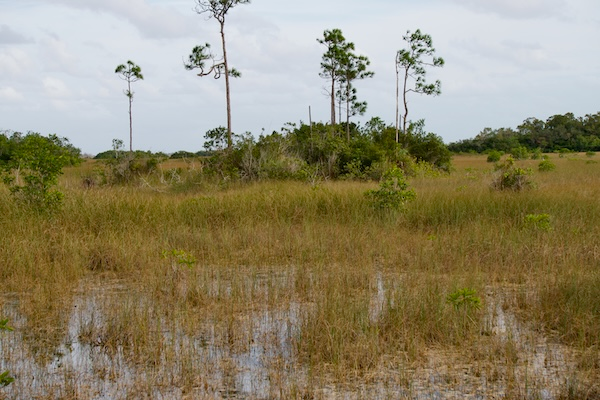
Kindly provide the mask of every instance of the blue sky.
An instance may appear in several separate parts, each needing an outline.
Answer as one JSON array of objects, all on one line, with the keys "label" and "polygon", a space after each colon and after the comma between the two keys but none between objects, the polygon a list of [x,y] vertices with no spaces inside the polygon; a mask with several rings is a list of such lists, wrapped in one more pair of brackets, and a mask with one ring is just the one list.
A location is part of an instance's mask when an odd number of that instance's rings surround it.
[{"label": "blue sky", "polygon": [[[411,95],[409,119],[426,119],[426,129],[450,142],[475,136],[484,128],[515,127],[528,117],[546,118],[555,114],[572,112],[579,116],[600,111],[598,96],[600,92],[600,3],[596,0],[374,0],[369,2],[350,0],[315,1],[254,0],[231,10],[226,25],[230,63],[242,72],[242,78],[232,81],[233,130],[237,132],[269,133],[289,122],[308,121],[308,106],[312,108],[313,120],[328,121],[329,112],[324,80],[319,77],[319,65],[324,48],[316,42],[325,29],[340,28],[348,40],[354,42],[358,53],[368,56],[376,76],[357,84],[359,98],[368,102],[367,114],[354,120],[364,122],[377,115],[392,125],[395,117],[395,52],[406,44],[401,40],[406,31],[419,29],[432,35],[437,54],[446,60],[445,68],[430,70],[428,78],[442,80],[442,95],[438,97]],[[226,124],[224,82],[207,77],[201,78],[183,68],[183,60],[195,45],[209,42],[219,51],[218,23],[193,12],[194,0],[0,0],[0,130],[33,131],[63,135],[86,153],[94,154],[110,148],[113,137],[128,141],[127,99],[123,93],[125,85],[114,72],[116,66],[130,59],[140,65],[146,79],[133,85],[134,149],[171,152],[184,149],[194,151],[202,148],[204,131]]]}]

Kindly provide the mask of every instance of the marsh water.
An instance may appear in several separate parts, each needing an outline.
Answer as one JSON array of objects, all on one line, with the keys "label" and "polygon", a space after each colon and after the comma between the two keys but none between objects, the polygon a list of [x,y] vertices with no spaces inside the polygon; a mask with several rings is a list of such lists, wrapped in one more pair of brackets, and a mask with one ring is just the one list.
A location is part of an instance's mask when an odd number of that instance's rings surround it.
[{"label": "marsh water", "polygon": [[[484,300],[484,333],[503,356],[495,360],[493,351],[486,351],[480,359],[465,360],[456,349],[428,348],[422,360],[406,362],[401,368],[383,365],[365,374],[340,378],[333,375],[316,376],[296,354],[295,340],[300,333],[302,319],[313,305],[309,303],[293,302],[277,305],[259,305],[244,313],[218,321],[213,318],[195,323],[193,329],[183,326],[174,315],[143,314],[156,307],[151,300],[122,280],[84,281],[60,312],[62,328],[35,333],[22,306],[23,296],[11,295],[4,296],[2,312],[15,330],[0,334],[0,371],[9,370],[15,382],[0,390],[0,398],[49,398],[121,399],[140,398],[165,399],[201,398],[258,399],[285,398],[400,398],[429,399],[468,398],[477,399],[510,397],[515,393],[531,398],[556,399],[568,383],[572,363],[569,349],[551,341],[514,316],[505,305],[514,288],[488,288]],[[377,275],[369,303],[370,319],[378,319],[387,298],[385,277]],[[124,326],[114,322],[117,318],[135,326]],[[114,309],[127,310],[116,318]],[[285,286],[286,278],[279,281]]]}]

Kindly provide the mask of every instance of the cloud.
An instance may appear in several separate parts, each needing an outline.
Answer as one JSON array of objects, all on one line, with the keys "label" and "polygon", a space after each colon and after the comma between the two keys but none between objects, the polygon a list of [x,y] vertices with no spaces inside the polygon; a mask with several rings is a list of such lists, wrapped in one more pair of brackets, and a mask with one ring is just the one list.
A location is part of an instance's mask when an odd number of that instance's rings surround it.
[{"label": "cloud", "polygon": [[186,37],[197,33],[197,28],[194,22],[194,14],[191,12],[192,8],[190,5],[190,17],[186,17],[171,7],[164,7],[149,3],[145,0],[42,0],[48,3],[54,4],[59,3],[74,8],[91,10],[97,12],[104,12],[127,20],[133,24],[140,32],[143,36],[154,39],[175,38]]},{"label": "cloud", "polygon": [[467,51],[480,57],[485,60],[493,60],[493,70],[505,69],[508,63],[522,71],[532,71],[549,70],[559,68],[560,64],[556,60],[551,57],[549,52],[541,45],[537,43],[530,43],[512,40],[507,39],[498,43],[484,43],[480,41],[474,40],[462,43],[462,48]]},{"label": "cloud", "polygon": [[19,44],[32,43],[33,41],[13,30],[7,25],[3,24],[4,25],[0,25],[0,44]]},{"label": "cloud", "polygon": [[0,99],[7,100],[12,102],[16,101],[20,101],[24,99],[24,98],[23,94],[22,94],[15,89],[11,87],[3,87],[5,88],[0,88]]},{"label": "cloud", "polygon": [[77,74],[77,66],[78,58],[71,53],[68,49],[66,43],[61,40],[57,35],[50,34],[41,41],[41,49],[44,69],[48,71],[64,71],[73,74]]},{"label": "cloud", "polygon": [[10,48],[4,51],[0,51],[0,74],[1,78],[23,76],[28,68],[33,64],[27,53],[22,50],[14,48]]},{"label": "cloud", "polygon": [[63,99],[71,97],[71,92],[63,81],[59,79],[51,77],[48,77],[43,80],[43,86],[46,93],[50,98],[57,99]]},{"label": "cloud", "polygon": [[507,17],[517,19],[542,18],[549,17],[560,17],[566,6],[565,0],[471,0],[453,0],[453,1],[477,12],[497,14],[503,17]]}]

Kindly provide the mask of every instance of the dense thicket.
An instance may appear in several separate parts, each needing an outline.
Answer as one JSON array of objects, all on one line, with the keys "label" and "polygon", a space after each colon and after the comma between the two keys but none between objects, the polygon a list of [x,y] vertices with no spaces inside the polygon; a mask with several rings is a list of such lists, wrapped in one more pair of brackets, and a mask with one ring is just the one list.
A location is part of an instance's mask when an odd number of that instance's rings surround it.
[{"label": "dense thicket", "polygon": [[[319,122],[311,125],[287,123],[279,132],[263,135],[256,139],[250,134],[232,136],[234,144],[231,150],[223,150],[225,128],[217,128],[207,132],[206,150],[216,151],[210,162],[215,170],[249,179],[264,178],[304,178],[308,175],[320,175],[329,178],[347,177],[358,178],[379,178],[384,171],[393,166],[401,167],[409,174],[416,163],[423,162],[441,170],[450,170],[451,154],[439,136],[425,131],[423,120],[411,124],[406,134],[402,134],[400,142],[407,145],[398,144],[395,139],[396,131],[394,126],[385,124],[380,118],[374,118],[362,127],[352,123],[348,127],[344,124],[329,125]],[[346,133],[350,132],[349,141]]]},{"label": "dense thicket", "polygon": [[30,138],[35,138],[49,143],[56,146],[56,150],[60,153],[61,157],[67,157],[66,164],[75,165],[79,163],[81,159],[81,150],[72,145],[68,139],[59,137],[55,135],[50,135],[47,137],[41,136],[39,133],[31,132],[24,134],[20,132],[4,131],[0,133],[0,166],[5,165],[15,157],[15,155],[19,154],[24,147],[30,143]]},{"label": "dense thicket", "polygon": [[545,121],[535,118],[528,118],[515,129],[509,128],[502,128],[496,129],[486,128],[474,138],[452,143],[447,147],[453,152],[474,152],[481,153],[493,150],[505,152],[510,152],[513,148],[524,147],[530,150],[539,149],[543,152],[553,152],[567,150],[579,152],[590,151],[600,151],[600,112],[583,117],[576,117],[571,113],[551,116]]}]

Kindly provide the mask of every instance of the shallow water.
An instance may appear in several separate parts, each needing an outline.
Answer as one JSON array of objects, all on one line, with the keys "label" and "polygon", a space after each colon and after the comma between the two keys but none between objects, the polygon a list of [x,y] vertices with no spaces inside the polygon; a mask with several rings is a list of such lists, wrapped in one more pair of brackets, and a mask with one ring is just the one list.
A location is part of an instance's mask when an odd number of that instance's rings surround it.
[{"label": "shallow water", "polygon": [[[0,335],[0,371],[8,370],[16,379],[14,383],[0,391],[0,398],[72,398],[101,399],[153,398],[158,399],[207,398],[247,398],[252,399],[285,398],[308,394],[314,398],[395,398],[432,399],[465,398],[478,399],[519,396],[554,400],[565,386],[569,371],[574,368],[569,348],[552,343],[515,317],[505,305],[514,293],[504,288],[489,288],[485,301],[488,343],[498,350],[482,349],[482,359],[466,363],[463,355],[440,349],[428,349],[425,362],[406,365],[403,369],[380,367],[369,376],[338,383],[332,378],[316,378],[297,360],[294,344],[303,316],[311,305],[294,302],[275,307],[264,305],[235,318],[231,329],[209,319],[192,333],[163,319],[152,320],[151,337],[145,338],[156,354],[135,356],[126,344],[109,340],[107,330],[114,307],[124,304],[142,309],[151,309],[152,305],[138,293],[132,292],[122,281],[86,283],[75,293],[68,314],[66,333],[53,352],[50,362],[41,362],[20,328],[26,326],[26,317],[20,312],[19,299],[16,295],[5,299],[3,313],[16,329]],[[371,320],[379,319],[386,300],[386,282],[380,274],[374,280],[369,307]],[[257,278],[254,285],[268,291],[267,279]],[[222,282],[214,287],[215,294],[223,286]],[[503,355],[516,354],[512,361]],[[287,280],[284,276],[279,282],[284,285]]]}]

